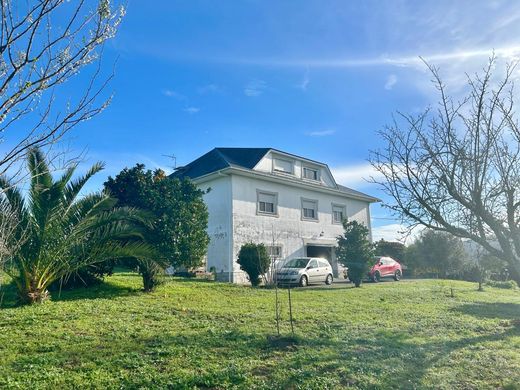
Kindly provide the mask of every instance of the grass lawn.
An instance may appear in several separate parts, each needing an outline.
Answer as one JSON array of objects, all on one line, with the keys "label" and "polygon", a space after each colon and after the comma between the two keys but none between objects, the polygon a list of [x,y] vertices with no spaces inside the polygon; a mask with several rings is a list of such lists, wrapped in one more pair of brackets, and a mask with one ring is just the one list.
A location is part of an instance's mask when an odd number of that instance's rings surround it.
[{"label": "grass lawn", "polygon": [[[29,307],[9,307],[9,290],[0,310],[0,388],[40,389],[71,388],[230,388],[303,389],[352,387],[357,388],[428,388],[445,389],[520,388],[520,291],[488,288],[483,292],[477,292],[475,284],[450,281],[410,281],[367,284],[358,290],[347,284],[340,288],[309,288],[292,290],[296,339],[294,343],[275,341],[274,291],[211,282],[174,279],[151,294],[140,293],[141,281],[137,274],[117,273],[99,287],[65,292],[44,305]],[[283,335],[289,335],[287,292],[283,291]],[[450,287],[454,287],[455,297],[450,297]]]}]

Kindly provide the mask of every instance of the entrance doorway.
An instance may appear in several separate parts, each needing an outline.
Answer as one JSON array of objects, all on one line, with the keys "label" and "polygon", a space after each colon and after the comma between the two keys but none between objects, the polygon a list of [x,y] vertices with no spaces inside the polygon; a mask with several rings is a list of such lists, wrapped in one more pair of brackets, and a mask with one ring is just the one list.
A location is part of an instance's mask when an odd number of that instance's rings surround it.
[{"label": "entrance doorway", "polygon": [[333,250],[333,246],[306,245],[306,257],[315,257],[327,259],[332,266],[333,272],[334,277],[338,277],[338,269],[336,259]]}]

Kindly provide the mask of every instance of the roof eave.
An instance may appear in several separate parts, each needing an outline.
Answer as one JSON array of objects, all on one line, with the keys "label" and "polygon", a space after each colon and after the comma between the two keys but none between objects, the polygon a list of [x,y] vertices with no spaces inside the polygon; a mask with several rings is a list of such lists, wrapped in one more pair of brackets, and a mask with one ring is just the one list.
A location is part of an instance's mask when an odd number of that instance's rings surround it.
[{"label": "roof eave", "polygon": [[370,203],[377,203],[382,201],[380,199],[367,195],[350,194],[335,188],[321,186],[310,183],[304,182],[288,177],[278,177],[271,174],[255,171],[234,166],[232,166],[192,179],[193,183],[200,184],[213,179],[217,176],[227,176],[233,173],[245,176],[258,178],[259,177],[271,181],[284,184],[289,184],[297,187],[306,188],[311,188],[317,191],[322,192],[331,193],[352,199],[364,201]]}]

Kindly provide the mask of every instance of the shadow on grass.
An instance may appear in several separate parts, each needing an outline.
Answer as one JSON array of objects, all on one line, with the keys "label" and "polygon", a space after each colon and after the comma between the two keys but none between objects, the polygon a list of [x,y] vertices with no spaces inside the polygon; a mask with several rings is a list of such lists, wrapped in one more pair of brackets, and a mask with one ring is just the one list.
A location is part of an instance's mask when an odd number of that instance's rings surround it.
[{"label": "shadow on grass", "polygon": [[[51,290],[50,292],[51,300],[55,302],[64,301],[86,300],[99,299],[108,299],[127,296],[134,295],[142,291],[141,289],[124,286],[108,281],[104,281],[97,284],[86,287],[80,287],[72,288],[60,291],[58,290]],[[17,292],[16,285],[12,282],[6,285],[2,285],[0,289],[0,308],[7,308],[19,306],[17,298]]]},{"label": "shadow on grass", "polygon": [[53,301],[67,301],[82,300],[105,299],[135,295],[143,290],[141,289],[118,285],[109,281],[105,281],[92,286],[69,289],[61,291],[57,290],[51,292]]},{"label": "shadow on grass", "polygon": [[495,303],[485,302],[478,302],[476,303],[466,304],[453,308],[452,311],[470,315],[480,318],[488,318],[510,320],[520,320],[520,304],[514,303],[503,303],[499,302]]},{"label": "shadow on grass", "polygon": [[[45,370],[45,364],[72,370],[90,370],[103,361],[103,370],[111,376],[119,378],[118,387],[173,388],[221,388],[223,384],[247,389],[252,380],[269,385],[271,389],[356,387],[367,388],[416,388],[427,387],[422,381],[432,367],[438,371],[452,365],[450,354],[467,346],[492,341],[502,341],[511,336],[519,336],[520,329],[513,327],[507,328],[502,332],[448,340],[425,342],[418,346],[415,339],[405,332],[380,330],[375,335],[353,336],[346,334],[344,339],[317,337],[309,334],[278,338],[265,333],[246,332],[224,326],[220,328],[209,327],[202,332],[194,332],[190,329],[177,333],[159,333],[114,340],[111,334],[98,335],[95,344],[90,345],[72,340],[58,349],[46,349],[21,356],[11,363],[14,370],[21,370],[37,361],[42,363],[38,370]],[[453,387],[461,385],[458,381]]]}]

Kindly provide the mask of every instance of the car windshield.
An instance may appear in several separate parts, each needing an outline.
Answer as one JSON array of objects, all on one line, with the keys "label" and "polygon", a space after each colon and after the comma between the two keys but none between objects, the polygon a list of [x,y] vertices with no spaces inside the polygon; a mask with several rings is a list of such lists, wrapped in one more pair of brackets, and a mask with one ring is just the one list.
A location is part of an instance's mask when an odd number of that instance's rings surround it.
[{"label": "car windshield", "polygon": [[306,267],[308,262],[309,262],[309,259],[301,258],[298,258],[290,260],[282,267],[287,268],[304,268]]}]

